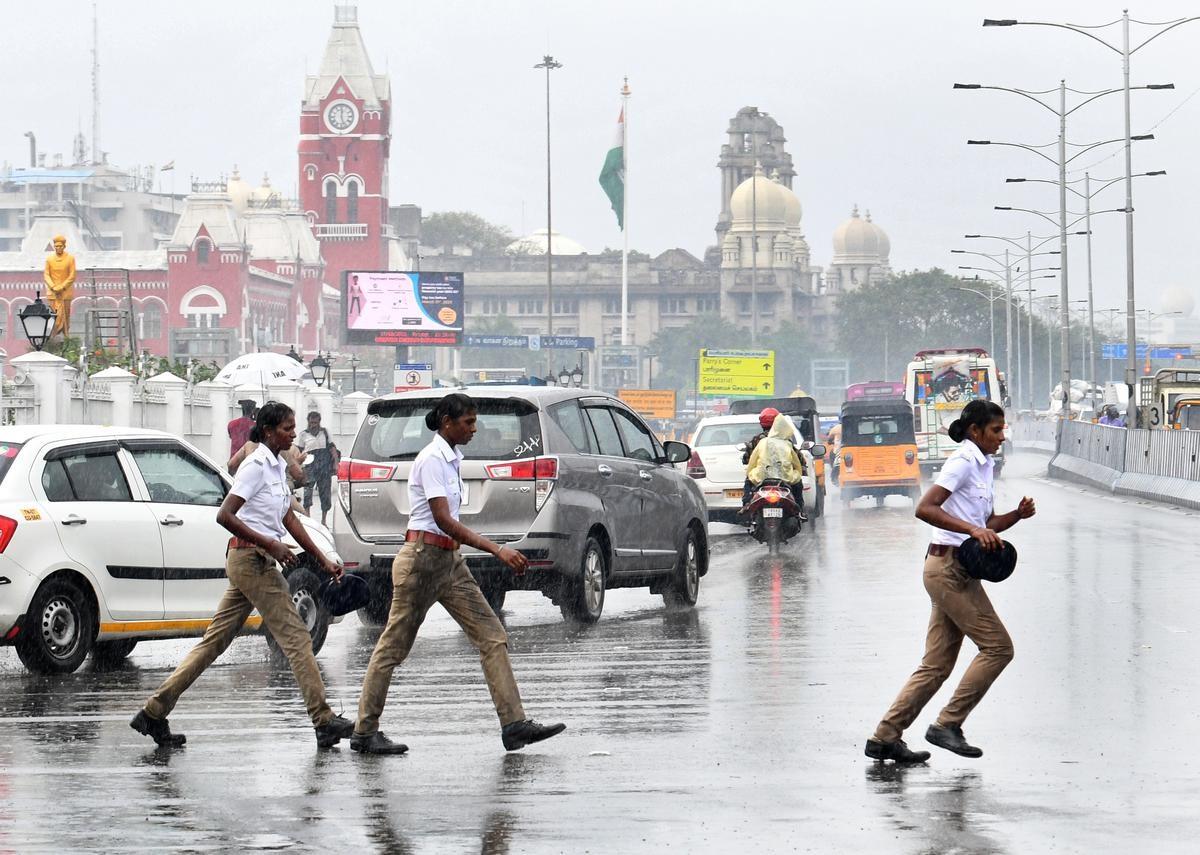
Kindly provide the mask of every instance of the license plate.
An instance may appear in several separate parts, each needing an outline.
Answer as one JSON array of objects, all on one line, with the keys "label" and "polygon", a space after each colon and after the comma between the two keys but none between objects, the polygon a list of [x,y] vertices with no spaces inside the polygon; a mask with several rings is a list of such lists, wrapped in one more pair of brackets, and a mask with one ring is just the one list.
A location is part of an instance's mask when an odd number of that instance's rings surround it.
[{"label": "license plate", "polygon": [[742,498],[743,494],[743,490],[733,489],[728,489],[723,492],[726,499],[738,499]]},{"label": "license plate", "polygon": [[764,518],[781,518],[783,515],[783,508],[767,508],[762,510]]}]

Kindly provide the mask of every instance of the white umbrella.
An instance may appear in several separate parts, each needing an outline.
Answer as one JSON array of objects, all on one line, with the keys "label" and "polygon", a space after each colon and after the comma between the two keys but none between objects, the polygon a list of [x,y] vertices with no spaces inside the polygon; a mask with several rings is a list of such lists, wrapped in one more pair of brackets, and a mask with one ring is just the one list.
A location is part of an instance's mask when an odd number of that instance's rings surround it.
[{"label": "white umbrella", "polygon": [[307,366],[286,355],[268,352],[246,354],[234,360],[221,369],[215,379],[233,386],[253,385],[264,389],[272,383],[287,380],[299,381],[309,374]]}]

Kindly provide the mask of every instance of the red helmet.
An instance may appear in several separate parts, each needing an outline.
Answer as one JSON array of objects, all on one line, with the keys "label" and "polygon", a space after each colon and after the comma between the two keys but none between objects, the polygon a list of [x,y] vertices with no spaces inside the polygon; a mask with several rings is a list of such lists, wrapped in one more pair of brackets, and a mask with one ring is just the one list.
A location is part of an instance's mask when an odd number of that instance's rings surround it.
[{"label": "red helmet", "polygon": [[778,410],[772,407],[768,407],[761,411],[759,418],[760,425],[765,430],[769,430],[773,424],[775,420],[780,414]]}]

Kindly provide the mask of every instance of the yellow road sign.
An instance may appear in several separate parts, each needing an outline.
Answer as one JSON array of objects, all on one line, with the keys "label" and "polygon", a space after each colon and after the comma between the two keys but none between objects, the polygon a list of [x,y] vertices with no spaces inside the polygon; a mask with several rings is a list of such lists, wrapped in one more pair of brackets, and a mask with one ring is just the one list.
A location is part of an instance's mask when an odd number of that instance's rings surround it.
[{"label": "yellow road sign", "polygon": [[775,353],[770,350],[727,350],[701,349],[699,363],[699,393],[703,395],[722,395],[772,397],[775,392]]},{"label": "yellow road sign", "polygon": [[674,390],[640,389],[620,389],[618,393],[618,398],[626,403],[634,410],[647,418],[664,419],[673,419],[676,415],[676,394]]}]

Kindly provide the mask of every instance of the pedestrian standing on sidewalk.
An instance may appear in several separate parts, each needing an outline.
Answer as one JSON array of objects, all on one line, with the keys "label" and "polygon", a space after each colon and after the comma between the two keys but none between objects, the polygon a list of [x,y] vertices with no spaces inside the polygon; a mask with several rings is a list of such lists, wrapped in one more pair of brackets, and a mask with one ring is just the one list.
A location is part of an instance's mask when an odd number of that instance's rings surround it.
[{"label": "pedestrian standing on sidewalk", "polygon": [[328,432],[321,424],[320,412],[313,411],[308,413],[306,429],[298,439],[305,457],[311,455],[312,461],[304,470],[305,477],[303,503],[305,513],[311,516],[314,487],[321,506],[321,524],[326,525],[327,514],[331,506],[331,481],[336,471],[339,453]]},{"label": "pedestrian standing on sidewalk", "polygon": [[962,444],[947,460],[936,480],[917,505],[916,516],[935,528],[925,559],[923,581],[932,603],[924,658],[866,744],[865,754],[873,759],[915,764],[929,760],[929,751],[911,751],[900,737],[952,672],[965,635],[980,649],[950,700],[927,731],[926,741],[965,757],[982,757],[982,751],[968,743],[961,729],[964,721],[1014,655],[1011,639],[978,579],[967,575],[955,552],[967,538],[974,538],[985,551],[1004,547],[998,533],[1035,514],[1034,500],[1024,496],[1015,510],[997,516],[993,507],[993,456],[1004,441],[1005,412],[994,402],[978,399],[970,401],[949,427],[950,439]]},{"label": "pedestrian standing on sidewalk", "polygon": [[292,497],[287,485],[283,452],[292,446],[296,436],[294,411],[282,403],[270,402],[261,408],[249,440],[259,444],[238,468],[234,483],[218,511],[217,522],[233,534],[227,549],[226,569],[229,585],[204,636],[131,721],[130,726],[142,734],[151,736],[158,745],[177,746],[186,743],[184,734],[172,733],[167,718],[182,694],[233,641],[254,609],[258,610],[265,625],[288,658],[316,731],[318,747],[330,747],[353,732],[353,722],[334,714],[326,701],[325,687],[313,653],[311,639],[291,597],[289,587],[277,564],[292,567],[297,559],[282,540],[289,532],[304,551],[321,564],[322,570],[336,578],[342,575],[342,568],[328,559],[312,542],[291,507]]},{"label": "pedestrian standing on sidewalk", "polygon": [[468,395],[453,392],[440,399],[425,418],[426,427],[435,433],[431,441],[416,457],[408,478],[409,517],[405,543],[392,563],[393,598],[387,623],[378,641],[367,668],[351,748],[367,754],[404,754],[408,746],[389,740],[378,728],[393,670],[406,659],[429,608],[439,602],[462,629],[479,652],[488,687],[500,721],[503,746],[510,751],[551,737],[565,730],[565,724],[543,725],[526,718],[509,659],[506,632],[484,597],[459,552],[462,543],[488,553],[518,573],[528,568],[527,557],[511,548],[500,546],[465,527],[458,518],[464,488],[459,468],[464,455],[460,447],[470,442],[476,431],[477,406]]}]

